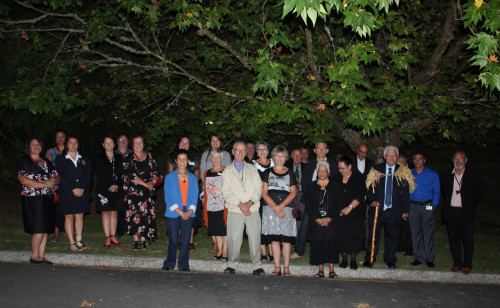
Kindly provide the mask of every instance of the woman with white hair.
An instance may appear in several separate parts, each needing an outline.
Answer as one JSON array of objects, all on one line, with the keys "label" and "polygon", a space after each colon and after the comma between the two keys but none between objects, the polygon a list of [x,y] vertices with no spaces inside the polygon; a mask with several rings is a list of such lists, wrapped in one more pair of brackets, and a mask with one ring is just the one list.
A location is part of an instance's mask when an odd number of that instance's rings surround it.
[{"label": "woman with white hair", "polygon": [[329,179],[330,167],[328,163],[321,161],[317,167],[317,181],[310,183],[305,194],[305,209],[309,217],[311,229],[310,264],[319,266],[318,273],[313,277],[320,278],[325,277],[324,272],[324,264],[328,262],[329,268],[329,278],[339,279],[339,277],[334,270],[334,263],[338,263],[338,233],[335,220],[339,217],[341,206],[341,194],[339,186],[334,181]]},{"label": "woman with white hair", "polygon": [[263,207],[262,220],[262,244],[271,244],[274,258],[275,270],[270,274],[273,276],[281,276],[280,255],[282,246],[284,266],[283,271],[283,276],[291,276],[289,268],[291,245],[295,240],[297,232],[296,221],[292,214],[292,203],[297,194],[296,177],[284,164],[288,158],[288,151],[283,146],[277,145],[271,153],[274,161],[274,167],[265,171],[263,177],[263,190],[262,197],[265,202]]},{"label": "woman with white hair", "polygon": [[227,220],[227,210],[225,207],[225,202],[222,195],[222,172],[225,167],[222,163],[225,158],[225,152],[218,148],[213,148],[209,154],[212,166],[212,167],[204,173],[203,177],[204,189],[204,220],[209,234],[216,239],[217,253],[214,257],[215,260],[227,261],[227,234],[226,230]]}]

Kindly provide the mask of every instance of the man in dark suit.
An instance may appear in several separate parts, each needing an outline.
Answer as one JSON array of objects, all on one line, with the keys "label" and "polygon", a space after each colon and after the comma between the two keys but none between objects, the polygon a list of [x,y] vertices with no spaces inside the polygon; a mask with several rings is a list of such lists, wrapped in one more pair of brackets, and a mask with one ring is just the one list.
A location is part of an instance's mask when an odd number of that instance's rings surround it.
[{"label": "man in dark suit", "polygon": [[[302,187],[301,182],[305,169],[306,164],[301,162],[301,148],[297,148],[292,150],[290,158],[292,158],[287,162],[286,167],[290,169],[295,176],[297,185],[297,195],[294,201],[294,206],[302,212],[300,213],[304,213],[305,209],[305,204],[300,201],[302,197]],[[297,230],[300,230],[302,219],[297,221]]]},{"label": "man in dark suit", "polygon": [[[316,160],[309,160],[309,163],[305,165],[304,171],[302,175],[301,181],[300,187],[301,186],[302,195],[304,195],[306,191],[309,184],[317,179],[317,164],[321,161],[325,161],[330,164],[331,176],[335,173],[338,173],[338,169],[336,167],[336,162],[328,160],[327,155],[329,151],[327,141],[320,140],[315,143],[314,153],[316,154]],[[305,251],[307,238],[307,234],[309,219],[307,214],[304,210],[301,221],[301,227],[298,233],[296,241],[295,249],[295,253],[291,255],[291,259],[303,258]]]},{"label": "man in dark suit", "polygon": [[[456,151],[453,156],[453,161],[454,169],[450,172],[445,172],[442,176],[442,192],[445,198],[442,213],[443,220],[447,226],[450,248],[454,262],[452,269],[453,272],[457,272],[463,267],[463,273],[470,274],[472,267],[472,258],[474,246],[474,222],[476,209],[476,205],[480,202],[484,194],[482,181],[480,175],[469,168],[465,168],[468,159],[464,151]],[[462,242],[464,251],[462,257]]]},{"label": "man in dark suit", "polygon": [[352,171],[355,173],[363,175],[366,179],[366,177],[370,170],[374,165],[374,164],[373,160],[367,157],[368,151],[368,146],[364,143],[360,143],[357,149],[357,153],[353,158]]},{"label": "man in dark suit", "polygon": [[[409,208],[410,204],[409,195],[410,195],[409,182],[413,180],[407,176],[409,172],[403,172],[405,167],[396,164],[399,153],[398,147],[389,146],[384,149],[384,158],[386,163],[376,164],[368,176],[367,185],[368,186],[367,197],[368,203],[370,204],[368,216],[369,237],[368,237],[364,267],[373,267],[379,247],[380,232],[383,225],[385,231],[384,242],[384,261],[389,268],[396,268],[396,250],[398,242],[398,236],[401,223],[401,218],[408,219]],[[378,178],[378,181],[369,181],[374,178]],[[374,244],[372,248],[372,240],[374,237]],[[373,260],[370,258],[373,250]],[[375,224],[375,237],[373,234]],[[375,216],[378,216],[376,223]]]}]

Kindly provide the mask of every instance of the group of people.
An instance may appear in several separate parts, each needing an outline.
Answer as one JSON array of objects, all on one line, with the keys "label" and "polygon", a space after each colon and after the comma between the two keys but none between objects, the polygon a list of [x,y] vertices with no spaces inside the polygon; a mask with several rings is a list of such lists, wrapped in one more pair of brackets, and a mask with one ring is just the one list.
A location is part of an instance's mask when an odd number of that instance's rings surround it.
[{"label": "group of people", "polygon": [[227,261],[224,273],[235,274],[238,265],[243,238],[248,238],[253,274],[264,275],[262,262],[274,261],[272,276],[291,276],[290,259],[303,258],[307,241],[310,241],[310,264],[318,266],[317,278],[325,277],[325,264],[329,266],[328,278],[338,278],[333,263],[356,270],[358,266],[357,255],[365,249],[363,267],[372,267],[376,261],[381,231],[384,226],[384,260],[388,268],[396,268],[396,252],[400,229],[404,221],[409,221],[415,259],[411,264],[417,266],[424,263],[434,268],[434,213],[439,203],[441,192],[445,197],[442,216],[447,224],[451,250],[454,261],[452,271],[470,273],[472,266],[474,208],[483,196],[481,177],[465,166],[468,159],[463,151],[457,151],[453,157],[454,169],[439,178],[436,172],[426,167],[424,154],[413,154],[414,169],[398,163],[399,149],[393,146],[385,147],[383,154],[385,162],[376,165],[368,156],[368,145],[360,144],[354,157],[340,155],[335,162],[327,158],[329,150],[326,141],[317,141],[314,148],[315,159],[309,159],[307,148],[296,148],[290,152],[282,145],[272,148],[264,141],[254,143],[238,141],[233,144],[232,155],[223,150],[222,137],[216,134],[210,136],[210,150],[203,153],[200,160],[193,159],[192,142],[188,136],[182,136],[169,160],[166,177],[160,176],[156,162],[150,153],[145,151],[145,137],[139,134],[132,138],[132,149],[128,148],[128,136],[120,135],[115,141],[111,135],[102,139],[103,153],[95,159],[93,168],[88,157],[78,151],[78,137],[57,131],[56,145],[41,156],[43,144],[39,138],[30,138],[18,166],[18,177],[22,187],[22,204],[25,232],[32,234],[31,263],[52,263],[44,257],[49,233],[56,233],[53,241],[57,242],[59,228],[65,231],[71,250],[80,252],[88,249],[82,240],[84,214],[89,212],[93,170],[97,179],[94,204],[101,214],[106,248],[123,245],[116,237],[124,231],[133,238],[132,250],[147,250],[147,243],[158,239],[155,206],[156,189],[164,185],[165,215],[169,240],[167,256],[161,269],[189,271],[189,252],[195,249],[193,240],[198,224],[203,221],[213,241],[214,260]]}]

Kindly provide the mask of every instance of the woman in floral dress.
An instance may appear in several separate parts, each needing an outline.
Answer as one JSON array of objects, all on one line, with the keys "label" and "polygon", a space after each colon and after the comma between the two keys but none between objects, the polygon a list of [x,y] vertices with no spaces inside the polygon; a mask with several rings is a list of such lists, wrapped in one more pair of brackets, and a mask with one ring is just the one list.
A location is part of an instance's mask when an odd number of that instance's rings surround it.
[{"label": "woman in floral dress", "polygon": [[52,188],[59,183],[58,175],[52,163],[48,160],[40,156],[42,149],[42,142],[37,138],[30,138],[26,144],[25,151],[26,155],[21,158],[18,164],[18,178],[22,186],[22,208],[24,225],[24,229],[26,233],[32,234],[31,244],[32,250],[30,263],[39,264],[44,263],[53,264],[44,257],[48,234],[54,232],[55,218],[55,208],[53,200],[53,193]]},{"label": "woman in floral dress", "polygon": [[124,182],[125,202],[128,206],[126,213],[126,218],[128,229],[127,233],[133,237],[133,250],[137,251],[138,249],[147,250],[146,239],[151,242],[157,239],[157,235],[154,200],[155,192],[155,185],[158,178],[158,171],[156,161],[152,158],[151,153],[144,151],[145,141],[143,135],[137,135],[132,138],[133,151],[124,160],[123,166],[124,168]]}]

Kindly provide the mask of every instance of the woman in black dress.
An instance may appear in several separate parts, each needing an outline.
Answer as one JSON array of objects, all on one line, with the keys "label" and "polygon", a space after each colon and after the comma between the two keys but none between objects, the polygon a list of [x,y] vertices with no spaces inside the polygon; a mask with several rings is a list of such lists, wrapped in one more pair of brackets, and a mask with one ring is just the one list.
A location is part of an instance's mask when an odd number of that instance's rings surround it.
[{"label": "woman in black dress", "polygon": [[74,136],[68,136],[66,140],[66,148],[64,153],[56,158],[56,168],[60,178],[59,192],[60,196],[58,203],[61,213],[65,215],[65,231],[70,244],[71,251],[85,251],[87,248],[82,241],[84,214],[90,211],[89,205],[92,173],[91,163],[87,156],[79,153],[78,148],[78,138]]},{"label": "woman in black dress", "polygon": [[127,233],[133,237],[133,250],[136,251],[140,248],[147,251],[146,239],[152,242],[158,238],[157,233],[154,201],[155,193],[155,185],[159,175],[156,162],[152,157],[151,153],[144,151],[145,141],[144,136],[137,135],[132,138],[133,152],[128,155],[124,160],[124,183],[125,201],[128,206],[126,210],[126,218],[128,229]]},{"label": "woman in black dress", "polygon": [[111,244],[117,246],[122,246],[122,243],[117,241],[116,237],[117,219],[117,212],[123,210],[123,179],[122,175],[123,163],[122,155],[115,154],[113,150],[115,145],[114,140],[111,136],[106,136],[103,140],[102,145],[105,153],[97,158],[95,162],[95,170],[97,178],[96,191],[96,198],[95,203],[97,212],[101,212],[101,217],[103,229],[105,236],[104,248],[110,248]]},{"label": "woman in black dress", "polygon": [[48,233],[54,232],[55,220],[55,210],[52,187],[59,183],[58,175],[52,163],[48,160],[40,156],[42,149],[42,142],[37,138],[32,138],[27,141],[25,148],[25,155],[20,160],[17,167],[19,180],[22,185],[22,208],[24,227],[26,233],[32,234],[31,244],[32,250],[30,263],[38,264],[42,263],[53,264],[44,257]]},{"label": "woman in black dress", "polygon": [[329,173],[330,171],[328,162],[319,162],[317,168],[317,181],[310,183],[306,191],[305,198],[306,210],[310,220],[311,232],[310,255],[310,264],[319,266],[318,273],[313,277],[320,278],[324,278],[324,263],[328,263],[329,267],[329,278],[340,278],[334,271],[334,263],[338,262],[338,231],[336,227],[336,222],[340,212],[341,197],[339,186],[333,181],[329,180]]},{"label": "woman in black dress", "polygon": [[339,248],[343,259],[339,266],[346,269],[348,262],[347,254],[351,254],[350,268],[356,270],[358,267],[355,255],[361,251],[363,242],[365,237],[365,215],[366,207],[364,202],[366,191],[366,187],[363,175],[352,173],[352,161],[350,157],[346,156],[342,156],[338,162],[338,169],[340,173],[335,176],[334,180],[341,187],[342,203],[342,208],[338,221],[339,239],[340,237]]}]

